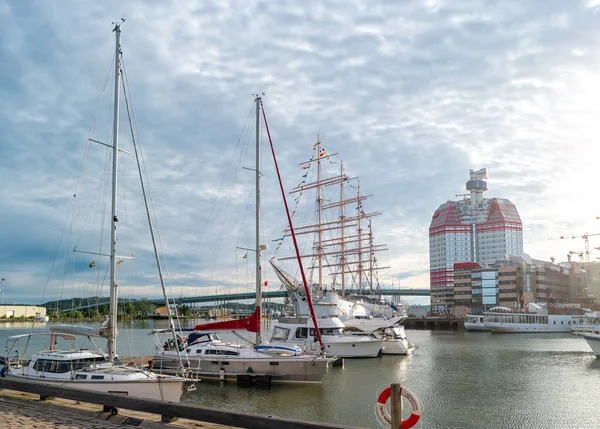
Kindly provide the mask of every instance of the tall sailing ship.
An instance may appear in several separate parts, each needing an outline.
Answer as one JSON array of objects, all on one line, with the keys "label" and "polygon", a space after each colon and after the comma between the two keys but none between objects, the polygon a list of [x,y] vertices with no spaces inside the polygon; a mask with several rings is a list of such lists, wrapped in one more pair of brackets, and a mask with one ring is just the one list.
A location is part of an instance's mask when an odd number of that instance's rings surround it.
[{"label": "tall sailing ship", "polygon": [[[313,153],[310,160],[299,165],[304,170],[317,169],[315,182],[306,183],[308,171],[303,176],[303,181],[289,193],[296,196],[296,203],[306,191],[316,192],[316,223],[296,228],[296,234],[315,237],[310,252],[300,256],[312,260],[308,267],[312,273],[311,291],[313,303],[319,317],[339,317],[346,327],[368,332],[394,325],[406,318],[403,309],[394,303],[386,300],[378,293],[379,287],[378,272],[391,267],[379,266],[376,254],[387,250],[387,245],[375,245],[371,219],[382,214],[380,212],[364,212],[363,203],[370,195],[361,194],[359,178],[348,176],[340,160],[337,174],[328,175],[325,168],[336,163],[333,159],[337,154],[328,154],[319,140],[313,147]],[[296,258],[292,256],[270,260],[275,272],[283,284],[297,316],[309,314],[307,297],[297,280],[283,268],[282,262]],[[286,231],[280,241],[290,235]]]}]

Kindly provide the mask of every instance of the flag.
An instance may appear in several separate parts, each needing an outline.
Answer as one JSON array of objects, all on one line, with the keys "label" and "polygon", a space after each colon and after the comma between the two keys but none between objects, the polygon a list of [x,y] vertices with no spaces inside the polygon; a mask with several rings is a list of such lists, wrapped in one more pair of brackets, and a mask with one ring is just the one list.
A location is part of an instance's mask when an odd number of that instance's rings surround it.
[{"label": "flag", "polygon": [[119,260],[117,263],[117,265],[121,264],[125,261],[122,260]]},{"label": "flag", "polygon": [[243,255],[243,259],[247,259],[247,253]]},{"label": "flag", "polygon": [[263,283],[263,287],[268,287],[268,281],[266,281]]},{"label": "flag", "polygon": [[321,146],[320,151],[319,157],[323,157],[328,155],[327,154],[324,148],[322,147]]},{"label": "flag", "polygon": [[94,261],[90,263],[89,266],[90,267],[95,267],[95,262]]}]

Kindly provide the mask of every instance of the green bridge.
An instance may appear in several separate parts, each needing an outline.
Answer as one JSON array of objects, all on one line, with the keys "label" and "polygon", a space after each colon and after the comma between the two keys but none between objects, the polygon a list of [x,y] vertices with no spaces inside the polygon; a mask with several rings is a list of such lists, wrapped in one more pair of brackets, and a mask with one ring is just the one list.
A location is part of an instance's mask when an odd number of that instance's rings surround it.
[{"label": "green bridge", "polygon": [[[254,300],[257,293],[253,292],[245,292],[243,293],[220,294],[214,295],[206,295],[183,297],[179,297],[170,302],[174,304],[186,304],[193,303],[214,302]],[[405,289],[395,288],[393,289],[380,289],[376,294],[386,296],[430,296],[430,289]],[[283,298],[287,297],[287,292],[283,291],[267,291],[262,293],[263,298]],[[75,307],[70,309],[63,309],[63,311],[72,310],[81,310],[98,306],[108,304],[108,299],[96,303],[84,306]],[[164,305],[164,299],[151,299],[150,302],[157,306]],[[120,298],[119,303],[125,303],[137,301],[135,299],[124,299]],[[356,294],[359,290],[347,290],[346,294]]]}]

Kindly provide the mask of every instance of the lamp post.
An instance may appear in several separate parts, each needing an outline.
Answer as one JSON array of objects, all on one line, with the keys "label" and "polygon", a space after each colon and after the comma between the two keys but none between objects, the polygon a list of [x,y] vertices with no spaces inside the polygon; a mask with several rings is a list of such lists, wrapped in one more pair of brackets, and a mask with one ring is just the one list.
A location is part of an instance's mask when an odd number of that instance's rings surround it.
[{"label": "lamp post", "polygon": [[4,278],[3,276],[1,280],[2,282],[2,287],[1,300],[1,304],[4,305],[4,288],[5,290],[4,284],[6,280],[5,276]]}]

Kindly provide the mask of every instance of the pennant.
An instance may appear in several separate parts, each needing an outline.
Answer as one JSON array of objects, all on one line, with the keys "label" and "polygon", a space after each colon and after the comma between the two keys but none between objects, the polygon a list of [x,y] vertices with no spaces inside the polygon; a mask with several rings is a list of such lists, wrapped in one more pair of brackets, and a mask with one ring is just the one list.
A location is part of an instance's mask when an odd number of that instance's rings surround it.
[{"label": "pennant", "polygon": [[90,263],[89,266],[90,267],[95,267],[95,262],[94,261]]},{"label": "pennant", "polygon": [[266,281],[263,283],[263,287],[268,287],[268,281]]},{"label": "pennant", "polygon": [[123,263],[124,261],[123,260],[119,260],[117,263],[117,265],[119,265]]},{"label": "pennant", "polygon": [[247,253],[243,255],[243,259],[247,259]]}]

